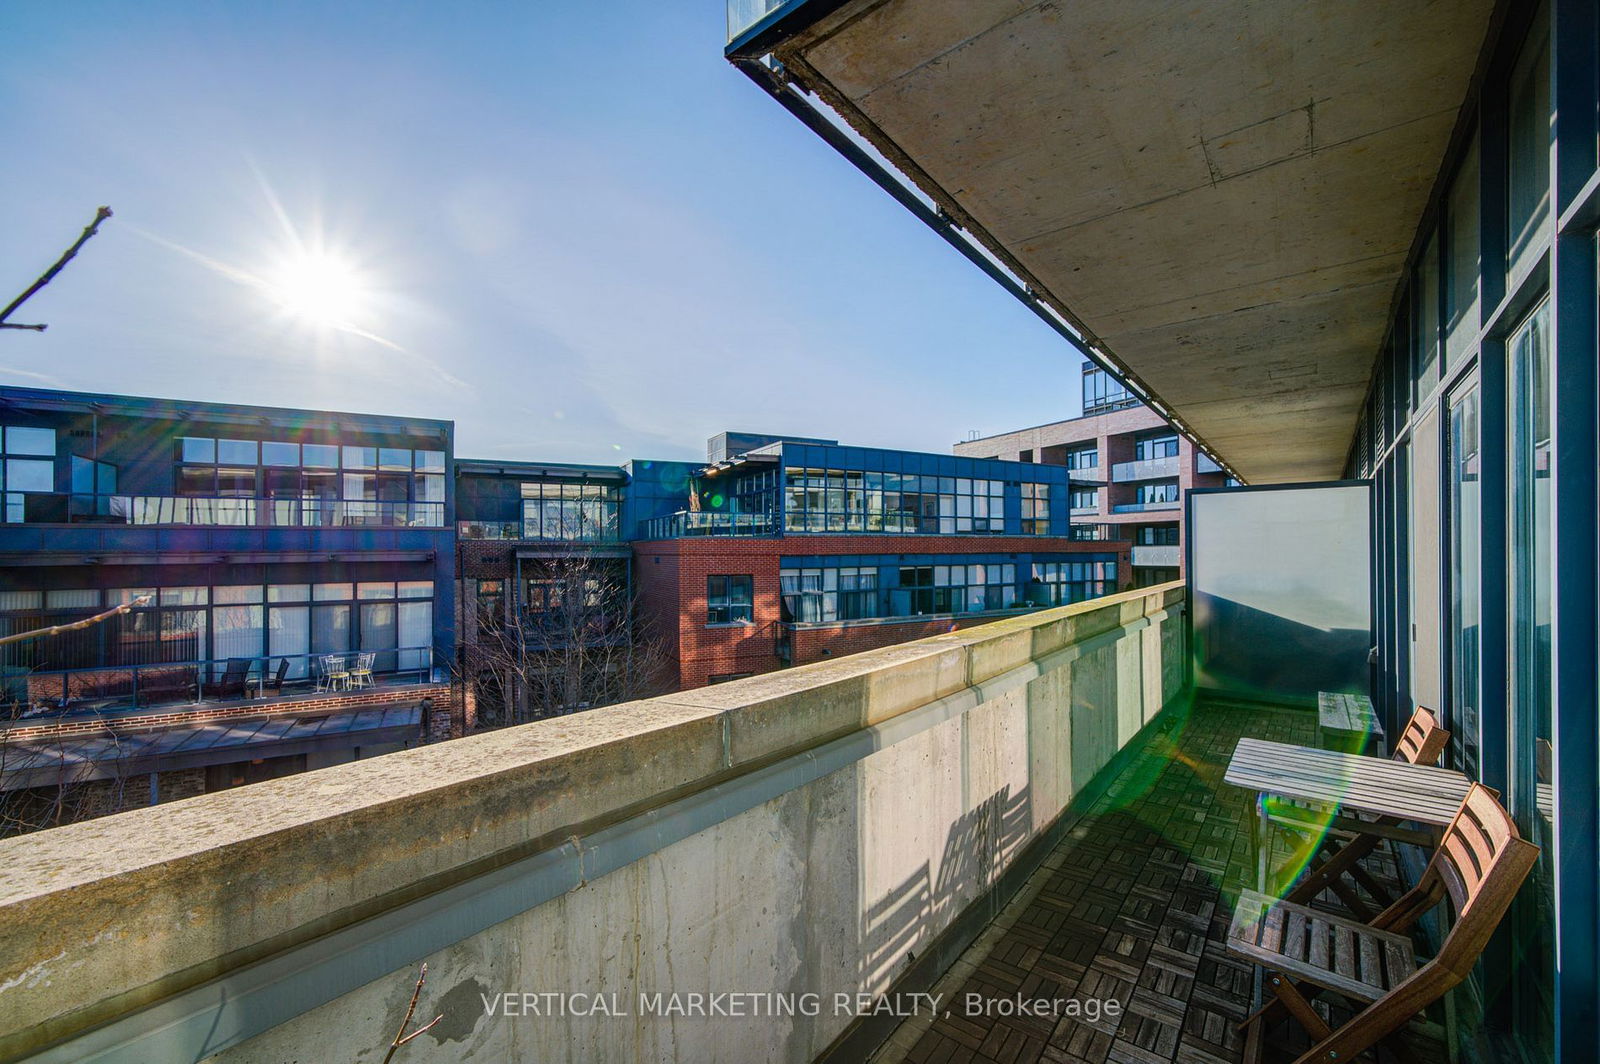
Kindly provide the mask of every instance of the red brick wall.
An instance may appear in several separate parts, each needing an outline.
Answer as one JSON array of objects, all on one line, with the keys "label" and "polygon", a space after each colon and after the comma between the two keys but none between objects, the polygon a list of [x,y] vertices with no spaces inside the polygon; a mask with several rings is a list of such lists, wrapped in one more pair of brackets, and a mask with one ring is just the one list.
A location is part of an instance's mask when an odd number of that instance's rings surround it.
[{"label": "red brick wall", "polygon": [[[792,535],[781,538],[699,538],[635,543],[635,581],[643,616],[664,638],[677,660],[679,688],[703,686],[712,676],[774,671],[783,665],[775,654],[779,632],[779,558],[785,556],[884,554],[1106,553],[1109,545],[1047,537],[968,537]],[[795,664],[817,659],[825,647],[835,655],[884,646],[951,629],[949,620],[831,629],[837,642],[830,644],[819,630],[807,630],[808,657],[801,657],[797,638]],[[754,623],[749,625],[707,627],[706,577],[725,574],[754,576]],[[1119,582],[1132,581],[1124,553],[1119,560]]]}]

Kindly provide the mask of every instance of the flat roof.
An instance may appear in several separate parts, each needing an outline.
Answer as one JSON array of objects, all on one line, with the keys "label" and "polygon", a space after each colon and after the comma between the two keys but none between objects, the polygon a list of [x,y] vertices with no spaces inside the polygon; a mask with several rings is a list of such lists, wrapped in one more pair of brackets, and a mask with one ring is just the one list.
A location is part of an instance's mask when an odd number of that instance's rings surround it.
[{"label": "flat roof", "polygon": [[539,477],[573,479],[610,479],[625,483],[630,477],[621,466],[593,464],[475,459],[456,459],[455,468],[460,475]]},{"label": "flat roof", "polygon": [[271,426],[353,428],[404,433],[426,428],[429,435],[449,436],[455,422],[448,420],[353,412],[221,403],[180,399],[0,386],[0,407],[173,419],[178,420],[247,423]]}]

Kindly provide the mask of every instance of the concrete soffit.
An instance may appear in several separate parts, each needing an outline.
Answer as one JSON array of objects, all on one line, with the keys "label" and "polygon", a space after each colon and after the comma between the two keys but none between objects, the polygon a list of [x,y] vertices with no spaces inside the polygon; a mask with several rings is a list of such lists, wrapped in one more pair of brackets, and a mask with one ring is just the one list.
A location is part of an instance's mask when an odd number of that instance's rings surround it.
[{"label": "concrete soffit", "polygon": [[[1440,187],[1440,171],[1465,133],[1460,127],[1463,101],[1472,99],[1486,58],[1484,42],[1503,18],[1503,6],[1482,0],[1458,19],[1456,34],[1430,58],[1434,65],[1452,73],[1438,93],[1443,106],[1409,122],[1424,123],[1412,139],[1427,147],[1370,161],[1317,163],[1336,167],[1336,191],[1317,190],[1322,174],[1313,174],[1301,196],[1278,211],[1319,211],[1322,228],[1344,222],[1343,212],[1360,211],[1360,179],[1393,180],[1398,188],[1386,217],[1365,220],[1355,216],[1346,245],[1330,251],[1295,249],[1275,275],[1272,261],[1247,280],[1229,279],[1222,293],[1207,292],[1195,279],[1226,260],[1227,249],[1217,249],[1210,263],[1203,254],[1161,265],[1175,275],[1186,268],[1194,271],[1168,307],[1115,308],[1089,295],[1074,299],[1088,316],[1134,346],[1133,364],[1027,264],[1034,259],[1060,277],[1063,250],[1051,250],[1056,259],[1040,259],[1034,238],[1001,237],[972,213],[980,209],[1007,224],[1003,208],[985,201],[985,187],[947,189],[865,110],[861,103],[890,82],[840,86],[836,75],[856,73],[850,63],[875,64],[877,77],[901,78],[878,56],[863,59],[864,40],[834,40],[866,18],[874,21],[871,42],[892,50],[914,71],[942,63],[955,51],[930,25],[954,10],[974,26],[997,27],[1051,6],[1024,0],[972,0],[971,8],[953,8],[941,2],[896,13],[901,0],[862,0],[836,8],[775,44],[771,57],[780,66],[766,78],[788,84],[791,92],[820,101],[897,172],[895,177],[934,204],[940,219],[1016,278],[1017,294],[1045,319],[1058,318],[1064,337],[1075,333],[1084,354],[1128,382],[1131,390],[1233,476],[1267,482],[1337,477],[1349,453],[1367,383],[1383,342],[1382,328],[1405,286],[1406,267]],[[1212,321],[1258,312],[1262,305],[1282,308],[1282,334],[1237,347],[1225,329],[1206,337],[1203,324],[1192,352],[1205,353],[1208,340],[1224,360],[1197,364],[1180,353],[1190,303],[1203,304]],[[1242,178],[1279,164],[1276,157],[1252,169],[1245,155],[1272,146],[1295,131],[1274,125],[1259,134],[1270,145],[1227,144],[1236,155]],[[1387,131],[1375,125],[1360,126],[1346,103],[1346,142],[1360,142],[1350,153],[1358,156]],[[1279,154],[1291,162],[1346,150],[1331,130],[1329,143]],[[977,107],[948,119],[970,137],[987,131],[971,125]],[[1285,428],[1292,423],[1302,451],[1292,458],[1282,458]],[[934,111],[945,98],[923,94],[915,105]],[[1346,27],[1324,12],[1325,27],[1310,32],[1333,33]],[[1254,236],[1295,223],[1267,219]],[[830,78],[812,61],[827,46]],[[1159,390],[1141,370],[1147,367],[1165,379]],[[993,103],[985,118],[1018,101],[1012,99]],[[1357,80],[1346,94],[1356,98],[1367,86]],[[1128,33],[1138,30],[1136,13],[1129,13]],[[1370,239],[1375,229],[1389,232],[1383,240]],[[1152,278],[1147,285],[1154,290],[1164,282]],[[744,69],[756,74],[748,57]],[[1015,252],[1024,239],[1030,246]]]}]

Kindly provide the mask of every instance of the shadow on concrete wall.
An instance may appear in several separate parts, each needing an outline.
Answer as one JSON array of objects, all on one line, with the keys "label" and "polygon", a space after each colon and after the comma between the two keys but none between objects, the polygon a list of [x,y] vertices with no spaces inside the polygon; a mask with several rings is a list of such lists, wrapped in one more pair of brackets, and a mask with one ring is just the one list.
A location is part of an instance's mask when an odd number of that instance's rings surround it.
[{"label": "shadow on concrete wall", "polygon": [[863,950],[861,969],[863,986],[882,988],[915,959],[917,946],[948,926],[960,912],[994,882],[1008,857],[1029,841],[1031,822],[1031,790],[1026,787],[1014,793],[1009,784],[984,799],[950,825],[936,872],[925,861],[915,872],[864,910],[859,934]]}]

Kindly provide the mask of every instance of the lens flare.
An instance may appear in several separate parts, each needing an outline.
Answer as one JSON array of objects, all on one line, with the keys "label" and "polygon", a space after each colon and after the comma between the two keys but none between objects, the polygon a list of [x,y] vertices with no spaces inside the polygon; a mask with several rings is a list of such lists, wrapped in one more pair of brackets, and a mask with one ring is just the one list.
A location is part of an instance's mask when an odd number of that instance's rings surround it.
[{"label": "lens flare", "polygon": [[345,326],[364,315],[369,308],[371,289],[359,269],[343,257],[327,251],[307,249],[290,253],[264,277],[267,295],[287,314],[309,324],[328,327]]}]

